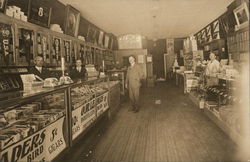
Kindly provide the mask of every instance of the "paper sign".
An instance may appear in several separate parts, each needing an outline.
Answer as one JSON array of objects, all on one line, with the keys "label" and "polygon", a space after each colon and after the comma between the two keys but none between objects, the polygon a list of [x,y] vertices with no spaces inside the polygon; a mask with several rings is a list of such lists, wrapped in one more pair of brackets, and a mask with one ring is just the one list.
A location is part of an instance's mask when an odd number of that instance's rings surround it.
[{"label": "paper sign", "polygon": [[138,63],[144,63],[144,55],[138,55]]}]

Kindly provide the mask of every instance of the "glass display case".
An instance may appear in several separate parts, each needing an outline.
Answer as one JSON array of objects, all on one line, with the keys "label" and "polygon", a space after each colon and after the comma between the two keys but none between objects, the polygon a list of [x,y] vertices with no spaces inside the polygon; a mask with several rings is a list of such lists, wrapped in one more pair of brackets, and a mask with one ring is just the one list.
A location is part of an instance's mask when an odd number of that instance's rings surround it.
[{"label": "glass display case", "polygon": [[125,95],[125,84],[126,70],[110,70],[108,71],[107,72],[107,73],[110,79],[110,81],[120,81],[120,93],[123,95]]},{"label": "glass display case", "polygon": [[42,90],[35,92],[24,92],[20,91],[11,93],[19,93],[18,97],[8,98],[8,100],[0,101],[0,161],[50,161],[54,159],[69,146],[68,128],[67,107],[67,87],[63,86],[62,87],[50,89],[51,88],[43,88]]},{"label": "glass display case", "polygon": [[69,100],[70,106],[69,108],[71,120],[70,129],[71,132],[70,135],[71,142],[74,143],[77,139],[77,138],[82,136],[87,130],[89,128],[108,110],[109,106],[108,98],[109,92],[109,85],[108,78],[104,78],[100,79],[95,79],[87,81],[82,83],[78,83],[70,87],[69,94],[70,95]]}]

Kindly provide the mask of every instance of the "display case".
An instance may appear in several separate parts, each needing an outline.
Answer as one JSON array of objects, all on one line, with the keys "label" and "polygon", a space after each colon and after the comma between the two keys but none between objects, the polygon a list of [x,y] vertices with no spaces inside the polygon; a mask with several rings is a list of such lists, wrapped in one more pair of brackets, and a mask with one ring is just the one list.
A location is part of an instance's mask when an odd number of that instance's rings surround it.
[{"label": "display case", "polygon": [[125,95],[125,83],[126,71],[124,70],[111,70],[107,71],[107,73],[110,79],[110,81],[121,81],[119,82],[120,84],[120,93],[123,95]]},{"label": "display case", "polygon": [[[106,49],[102,47],[94,45],[93,43],[86,42],[74,37],[57,32],[31,23],[10,17],[0,12],[0,28],[2,32],[0,32],[0,45],[5,47],[3,51],[0,48],[0,67],[15,66],[31,66],[33,63],[34,56],[41,55],[44,59],[47,67],[59,67],[61,62],[61,58],[65,57],[66,64],[70,66],[74,63],[76,59],[81,59],[84,65],[90,64],[94,64],[98,66],[102,66],[102,60],[106,59],[105,62],[106,68],[111,69],[112,65],[114,61],[114,57],[111,50]],[[108,53],[104,59],[104,52]]]},{"label": "display case", "polygon": [[109,93],[109,85],[108,78],[104,78],[100,79],[95,79],[87,81],[82,83],[78,83],[70,87],[69,92],[69,102],[70,107],[69,108],[71,121],[70,119],[70,133],[71,145],[73,145],[77,140],[79,138],[83,136],[91,126],[93,126],[96,121],[101,118],[101,117],[109,108],[109,101],[108,97]]},{"label": "display case", "polygon": [[[45,88],[35,91],[25,92],[21,91],[11,92],[12,94],[17,93],[16,97],[9,98],[5,100],[0,101],[0,161],[51,161],[64,151],[69,147],[68,116],[67,86],[62,86],[58,88]],[[7,93],[0,95],[7,95]]]}]

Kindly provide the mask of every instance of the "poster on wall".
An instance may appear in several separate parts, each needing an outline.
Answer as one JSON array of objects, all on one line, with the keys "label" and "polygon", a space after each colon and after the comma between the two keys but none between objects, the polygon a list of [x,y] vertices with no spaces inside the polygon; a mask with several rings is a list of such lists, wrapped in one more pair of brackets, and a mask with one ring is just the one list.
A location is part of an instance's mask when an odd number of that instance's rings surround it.
[{"label": "poster on wall", "polygon": [[99,35],[98,44],[102,46],[103,46],[103,40],[104,32],[102,31],[100,31]]},{"label": "poster on wall", "polygon": [[105,38],[104,45],[105,48],[108,48],[109,42],[109,36],[105,34]]},{"label": "poster on wall", "polygon": [[12,26],[8,24],[0,23],[0,65],[2,66],[12,64],[14,61],[14,53],[13,46],[14,48],[13,41],[13,32]]},{"label": "poster on wall", "polygon": [[46,35],[42,34],[42,32],[38,32],[36,38],[36,42],[37,48],[36,47],[37,52],[37,56],[38,55],[42,56],[44,61],[48,64],[50,63],[49,52],[48,47],[49,47],[48,43],[48,39]]},{"label": "poster on wall", "polygon": [[208,42],[212,41],[212,35],[211,30],[211,26],[210,25],[206,27],[206,42]]},{"label": "poster on wall", "polygon": [[166,41],[167,53],[170,54],[174,54],[174,39],[170,38],[167,38]]},{"label": "poster on wall", "polygon": [[49,4],[44,1],[38,0],[31,0],[30,3],[29,8],[29,12],[28,16],[29,22],[31,22],[35,24],[43,26],[48,28],[50,25],[50,21],[52,9]]},{"label": "poster on wall", "polygon": [[61,38],[55,37],[53,37],[53,41],[52,45],[53,51],[52,58],[52,62],[55,66],[57,63],[60,64],[61,58]]},{"label": "poster on wall", "polygon": [[64,40],[64,57],[66,62],[69,63],[70,61],[71,56],[70,52],[71,46],[71,41],[67,40]]},{"label": "poster on wall", "polygon": [[134,34],[126,34],[128,35],[123,35],[118,37],[118,48],[121,49],[142,49],[142,37],[140,35]]}]

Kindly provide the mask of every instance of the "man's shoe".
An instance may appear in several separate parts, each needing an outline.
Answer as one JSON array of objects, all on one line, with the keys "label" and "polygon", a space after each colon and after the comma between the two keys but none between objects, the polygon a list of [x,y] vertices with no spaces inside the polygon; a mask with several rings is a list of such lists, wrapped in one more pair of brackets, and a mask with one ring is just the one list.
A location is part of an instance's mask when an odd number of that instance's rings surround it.
[{"label": "man's shoe", "polygon": [[135,109],[133,108],[129,108],[128,111],[135,111]]},{"label": "man's shoe", "polygon": [[137,110],[134,110],[134,114],[135,113],[139,112],[139,109],[135,109]]}]

